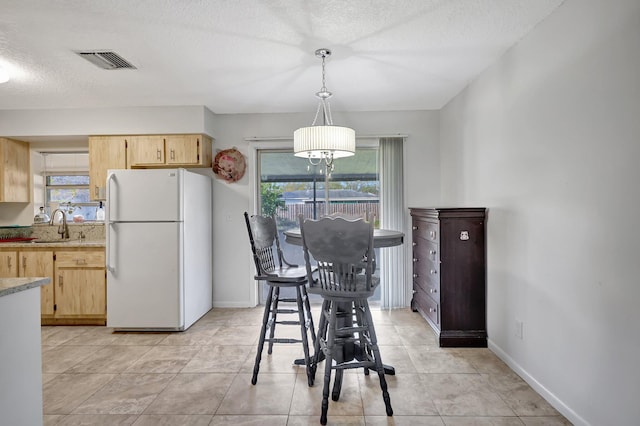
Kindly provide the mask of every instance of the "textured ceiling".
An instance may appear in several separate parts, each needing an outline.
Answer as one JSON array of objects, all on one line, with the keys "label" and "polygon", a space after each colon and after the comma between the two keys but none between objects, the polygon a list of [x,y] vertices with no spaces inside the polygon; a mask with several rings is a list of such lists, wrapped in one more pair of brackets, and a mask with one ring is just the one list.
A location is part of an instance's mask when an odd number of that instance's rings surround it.
[{"label": "textured ceiling", "polygon": [[[0,9],[0,65],[12,75],[10,82],[0,85],[0,109],[83,108],[134,106],[167,106],[204,105],[215,113],[296,112],[316,110],[315,92],[321,88],[321,62],[313,53],[320,47],[334,51],[326,66],[326,87],[333,92],[332,110],[362,111],[439,109],[560,5],[563,0],[110,0],[3,0]],[[136,70],[103,70],[74,54],[76,50],[113,50],[136,66]]]}]

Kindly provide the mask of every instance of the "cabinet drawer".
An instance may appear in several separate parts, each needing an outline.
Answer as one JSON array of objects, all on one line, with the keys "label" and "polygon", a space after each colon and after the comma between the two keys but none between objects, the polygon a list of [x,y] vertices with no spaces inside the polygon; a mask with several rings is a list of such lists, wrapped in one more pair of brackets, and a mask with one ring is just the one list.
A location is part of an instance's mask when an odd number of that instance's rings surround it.
[{"label": "cabinet drawer", "polygon": [[419,292],[414,293],[414,298],[416,307],[434,324],[439,328],[440,327],[439,314],[439,304],[423,292],[417,291]]},{"label": "cabinet drawer", "polygon": [[418,285],[427,293],[437,301],[439,300],[440,284],[440,263],[438,257],[438,245],[421,238],[415,238],[413,249],[413,282]]},{"label": "cabinet drawer", "polygon": [[76,252],[56,252],[56,265],[62,267],[105,267],[105,255],[104,251],[96,251],[94,252],[82,251]]},{"label": "cabinet drawer", "polygon": [[439,244],[439,224],[422,220],[418,220],[414,219],[412,228],[414,237],[416,236]]}]

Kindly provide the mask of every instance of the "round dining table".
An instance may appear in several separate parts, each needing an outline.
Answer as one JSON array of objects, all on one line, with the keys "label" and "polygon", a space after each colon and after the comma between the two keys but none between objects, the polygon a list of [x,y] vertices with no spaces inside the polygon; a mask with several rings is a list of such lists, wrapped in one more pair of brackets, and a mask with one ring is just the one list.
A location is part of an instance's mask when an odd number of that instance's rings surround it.
[{"label": "round dining table", "polygon": [[[374,248],[380,248],[397,246],[402,244],[404,239],[404,233],[399,231],[374,228]],[[290,230],[284,231],[285,241],[290,244],[302,246],[302,240],[301,233],[299,228],[295,228]],[[395,368],[385,364],[384,366],[385,374],[391,375],[395,375]],[[304,359],[295,359],[295,364],[300,365],[304,364]],[[354,353],[358,352],[356,347],[351,349],[347,349],[348,352]]]},{"label": "round dining table", "polygon": [[[402,244],[404,239],[404,233],[399,231],[384,229],[378,229],[374,228],[374,248],[380,248],[397,246]],[[285,241],[290,244],[302,246],[302,240],[300,230],[298,227],[290,230],[284,231]]]}]

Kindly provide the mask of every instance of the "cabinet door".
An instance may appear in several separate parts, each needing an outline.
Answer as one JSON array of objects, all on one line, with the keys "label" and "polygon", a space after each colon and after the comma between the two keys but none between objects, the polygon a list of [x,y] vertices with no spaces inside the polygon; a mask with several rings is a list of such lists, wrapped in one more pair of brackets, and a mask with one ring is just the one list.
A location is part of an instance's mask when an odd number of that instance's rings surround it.
[{"label": "cabinet door", "polygon": [[165,162],[165,154],[164,137],[156,135],[151,135],[149,136],[135,136],[127,137],[127,156],[128,168],[135,167],[140,167],[158,165],[163,165]]},{"label": "cabinet door", "polygon": [[106,315],[106,309],[105,276],[104,268],[78,268],[64,267],[62,268],[56,268],[56,279],[57,279],[55,291],[56,307],[56,317],[83,317],[95,315],[103,316]]},{"label": "cabinet door", "polygon": [[28,143],[4,138],[0,138],[0,202],[31,202],[30,150]]},{"label": "cabinet door", "polygon": [[91,136],[89,139],[89,165],[90,187],[90,195],[92,200],[106,200],[106,183],[107,171],[110,169],[126,169],[126,153],[125,138],[120,136]]},{"label": "cabinet door", "polygon": [[197,165],[200,161],[200,135],[168,135],[165,140],[165,146],[167,154],[166,161],[167,164],[185,165]]},{"label": "cabinet door", "polygon": [[55,272],[55,291],[56,318],[106,317],[106,289],[105,266],[105,253],[101,250],[93,251],[56,251]]},{"label": "cabinet door", "polygon": [[13,278],[18,277],[18,272],[17,251],[2,251],[0,254],[0,278]]},{"label": "cabinet door", "polygon": [[53,279],[54,270],[53,255],[53,251],[23,251],[19,253],[20,267],[19,275],[22,277],[47,277],[51,278],[51,283],[41,287],[41,315],[48,315],[50,316],[54,314],[54,302]]}]

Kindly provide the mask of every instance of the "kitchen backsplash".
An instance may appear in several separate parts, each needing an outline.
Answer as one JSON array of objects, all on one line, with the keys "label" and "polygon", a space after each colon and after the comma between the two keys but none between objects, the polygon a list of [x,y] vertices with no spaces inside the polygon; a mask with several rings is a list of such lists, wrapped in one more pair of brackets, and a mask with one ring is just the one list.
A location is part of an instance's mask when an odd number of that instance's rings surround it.
[{"label": "kitchen backsplash", "polygon": [[[104,223],[96,222],[81,223],[83,224],[73,223],[68,223],[69,233],[70,239],[74,240],[81,239],[83,235],[85,240],[105,240],[105,228]],[[32,226],[33,230],[31,237],[39,239],[43,239],[47,240],[60,238],[58,231],[58,225],[40,224],[35,224]]]}]

